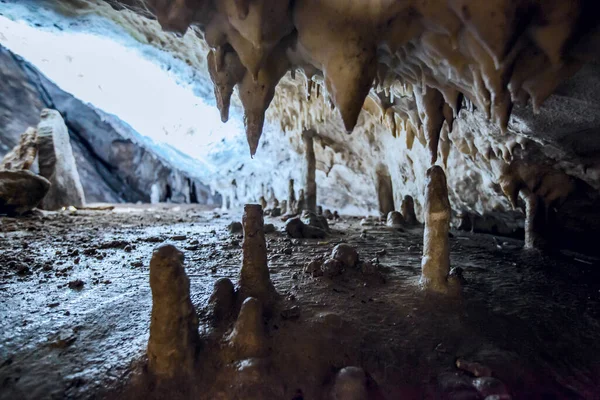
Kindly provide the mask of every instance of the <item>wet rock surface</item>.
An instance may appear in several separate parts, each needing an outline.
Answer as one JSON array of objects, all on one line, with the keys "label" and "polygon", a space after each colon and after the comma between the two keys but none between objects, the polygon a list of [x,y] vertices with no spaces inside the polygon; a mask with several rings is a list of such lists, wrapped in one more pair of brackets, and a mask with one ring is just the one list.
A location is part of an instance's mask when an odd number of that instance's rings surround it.
[{"label": "wet rock surface", "polygon": [[[174,243],[183,250],[192,303],[198,313],[202,347],[192,386],[183,391],[169,391],[169,399],[219,399],[232,382],[244,382],[247,395],[261,393],[280,398],[320,398],[331,393],[337,371],[352,365],[368,372],[387,399],[460,398],[484,398],[484,393],[516,399],[547,398],[594,398],[600,389],[598,364],[600,325],[598,260],[570,252],[551,254],[522,252],[523,241],[502,239],[511,245],[498,248],[493,236],[454,231],[449,241],[452,266],[461,267],[469,285],[464,285],[461,299],[443,299],[429,296],[418,289],[423,233],[421,227],[397,232],[380,225],[369,228],[370,239],[361,238],[360,218],[349,218],[336,222],[328,239],[289,239],[279,219],[265,217],[279,229],[267,238],[270,278],[281,297],[271,318],[262,321],[269,348],[266,358],[238,360],[224,358],[221,341],[234,327],[236,316],[226,320],[220,327],[211,327],[212,311],[209,301],[216,280],[227,278],[235,285],[239,276],[242,248],[233,245],[226,225],[241,218],[241,213],[221,214],[220,218],[199,208],[120,206],[111,211],[40,212],[24,218],[0,217],[3,239],[0,243],[0,373],[1,399],[76,398],[151,399],[159,396],[148,386],[136,386],[135,373],[143,363],[152,306],[148,268],[153,249],[176,235],[188,238]],[[387,282],[366,280],[360,269],[347,269],[335,279],[314,278],[301,270],[311,260],[330,258],[333,248],[343,241],[357,250],[362,261],[379,258],[379,272]],[[458,359],[490,368],[492,377],[479,376],[455,366]],[[69,289],[68,283],[79,279],[85,283],[80,290]],[[119,246],[102,246],[115,241],[127,242],[131,251]],[[291,247],[292,253],[282,257],[279,250]]]}]

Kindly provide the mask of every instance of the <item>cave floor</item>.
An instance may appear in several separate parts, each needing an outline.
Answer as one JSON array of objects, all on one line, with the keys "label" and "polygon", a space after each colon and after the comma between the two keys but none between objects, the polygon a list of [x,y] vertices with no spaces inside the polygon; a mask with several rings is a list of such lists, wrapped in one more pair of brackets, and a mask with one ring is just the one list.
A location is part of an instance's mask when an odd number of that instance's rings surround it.
[{"label": "cave floor", "polygon": [[[422,229],[399,231],[380,225],[361,226],[358,218],[346,218],[331,224],[332,234],[324,240],[289,240],[282,231],[284,223],[278,218],[266,217],[265,222],[275,224],[277,231],[267,235],[271,277],[281,297],[276,313],[265,323],[270,341],[270,382],[278,381],[285,399],[321,399],[337,369],[357,364],[370,373],[388,399],[483,398],[471,386],[472,375],[455,367],[457,359],[480,363],[491,370],[516,399],[600,399],[600,277],[597,260],[576,253],[558,252],[553,255],[521,250],[522,241],[454,231],[450,240],[452,265],[463,269],[466,282],[459,298],[430,295],[418,290]],[[150,398],[153,394],[138,388],[148,336],[151,299],[148,276],[152,248],[169,241],[184,251],[194,304],[201,319],[200,331],[205,343],[199,355],[199,376],[195,384],[180,393],[180,397],[223,398],[224,381],[231,378],[220,366],[219,348],[224,332],[209,328],[206,306],[215,280],[224,276],[236,280],[241,262],[241,235],[231,235],[226,226],[242,214],[211,211],[198,206],[118,206],[112,211],[85,210],[41,213],[18,219],[0,217],[0,399],[85,398]],[[379,259],[378,271],[369,275],[354,269],[334,278],[313,277],[303,272],[304,263],[329,252],[340,241],[356,246],[362,260]]]}]

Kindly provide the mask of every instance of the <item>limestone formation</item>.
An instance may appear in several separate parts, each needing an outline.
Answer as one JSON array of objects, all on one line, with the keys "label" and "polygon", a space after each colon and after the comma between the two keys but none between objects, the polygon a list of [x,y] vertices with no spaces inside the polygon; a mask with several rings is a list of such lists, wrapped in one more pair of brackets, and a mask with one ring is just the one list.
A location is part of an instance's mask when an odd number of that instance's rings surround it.
[{"label": "limestone formation", "polygon": [[316,172],[316,162],[313,137],[315,133],[311,130],[303,132],[303,138],[305,146],[305,161],[306,165],[305,178],[305,205],[306,209],[312,212],[317,212],[317,197]]},{"label": "limestone formation", "polygon": [[414,209],[414,201],[412,196],[406,195],[402,202],[401,209],[401,213],[403,217],[406,224],[410,226],[418,224],[418,221]]},{"label": "limestone formation", "polygon": [[296,206],[296,200],[294,186],[294,180],[290,178],[288,185],[288,191],[287,210],[287,214],[294,214],[294,213]]},{"label": "limestone formation", "polygon": [[230,223],[227,228],[228,228],[230,234],[235,234],[244,232],[243,231],[243,224],[237,221],[234,221]]},{"label": "limestone formation", "polygon": [[326,209],[323,214],[324,217],[329,220],[333,220],[334,218],[332,213],[331,210],[327,209]]},{"label": "limestone formation", "polygon": [[379,208],[380,216],[386,216],[395,209],[392,182],[392,181],[386,166],[381,166],[377,169],[376,176],[376,188]]},{"label": "limestone formation", "polygon": [[355,248],[345,243],[337,244],[332,251],[331,258],[338,260],[347,268],[353,268],[357,266],[359,258],[359,256]]},{"label": "limestone formation", "polygon": [[157,377],[170,379],[174,377],[192,373],[194,366],[197,347],[199,343],[198,324],[198,317],[190,299],[190,283],[183,266],[184,258],[183,253],[171,245],[161,245],[154,250],[150,264],[150,285],[152,293],[152,306],[149,341],[147,350],[148,360],[148,370]]},{"label": "limestone formation", "polygon": [[209,306],[214,324],[218,324],[226,319],[232,313],[235,306],[235,291],[233,283],[227,278],[219,278],[214,284],[213,291],[209,300]]},{"label": "limestone formation", "polygon": [[263,215],[261,206],[256,204],[245,204],[244,209],[243,222],[244,236],[242,248],[243,252],[243,259],[238,286],[240,299],[245,299],[249,297],[253,297],[259,300],[268,309],[274,300],[275,290],[272,284],[267,263],[267,252],[265,239]]},{"label": "limestone formation", "polygon": [[265,196],[261,196],[259,199],[259,204],[261,205],[263,212],[267,209],[267,202],[264,197]]},{"label": "limestone formation", "polygon": [[423,249],[421,284],[424,288],[437,292],[448,292],[448,277],[450,269],[449,240],[449,227],[451,212],[448,196],[448,191],[445,174],[441,167],[436,165],[427,170],[427,179],[425,193],[425,201],[423,218],[425,222]]},{"label": "limestone formation", "polygon": [[325,238],[327,234],[325,230],[321,229],[320,227],[308,225],[303,222],[300,217],[289,218],[286,224],[286,232],[290,237],[299,239],[304,238],[310,239]]},{"label": "limestone formation", "polygon": [[405,223],[404,219],[401,213],[396,211],[390,211],[387,215],[386,224],[388,227],[397,228],[402,228],[402,227]]},{"label": "limestone formation", "polygon": [[236,359],[241,360],[251,358],[266,356],[268,351],[268,345],[263,323],[263,308],[261,303],[258,299],[251,297],[247,297],[243,302],[232,332],[228,338],[230,345],[234,348]]},{"label": "limestone formation", "polygon": [[18,145],[12,149],[9,153],[6,154],[0,163],[0,170],[29,170],[34,163],[37,153],[37,129],[30,127],[21,135]]},{"label": "limestone formation", "polygon": [[359,367],[351,366],[341,369],[336,375],[331,395],[331,400],[381,400],[384,398],[375,380],[365,371]]},{"label": "limestone formation", "polygon": [[302,222],[307,225],[318,228],[327,232],[329,231],[329,227],[328,222],[326,218],[318,215],[313,212],[304,209],[301,216]]},{"label": "limestone formation", "polygon": [[288,210],[288,206],[287,208],[288,203],[287,200],[282,200],[280,204],[280,207],[281,211],[280,215],[283,215],[287,214]]},{"label": "limestone formation", "polygon": [[40,175],[46,178],[51,184],[50,190],[42,202],[42,208],[50,210],[54,210],[69,206],[82,207],[85,203],[85,198],[79,175],[73,154],[68,131],[64,121],[56,110],[44,109],[41,114],[41,119],[37,129],[38,158]]},{"label": "limestone formation", "polygon": [[27,170],[21,170],[17,171],[0,171],[0,214],[16,215],[20,215],[33,209],[40,203],[50,188],[50,183],[44,178],[34,174]]},{"label": "limestone formation", "polygon": [[550,228],[547,222],[547,210],[543,198],[528,191],[524,197],[525,199],[525,234],[524,247],[527,249],[543,249],[548,245],[547,238]]},{"label": "limestone formation", "polygon": [[305,198],[304,189],[300,189],[299,192],[296,208],[296,213],[298,214],[302,213],[302,211],[306,209],[306,203]]}]

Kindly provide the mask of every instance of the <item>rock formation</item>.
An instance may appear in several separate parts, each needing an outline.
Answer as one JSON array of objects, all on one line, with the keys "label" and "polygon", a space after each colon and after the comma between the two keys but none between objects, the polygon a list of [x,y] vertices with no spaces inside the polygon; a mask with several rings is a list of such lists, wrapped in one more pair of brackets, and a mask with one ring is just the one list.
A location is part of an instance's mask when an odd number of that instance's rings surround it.
[{"label": "rock formation", "polygon": [[296,200],[294,186],[294,180],[290,179],[288,183],[288,191],[287,210],[287,214],[293,214],[295,213],[296,205]]},{"label": "rock formation", "polygon": [[386,225],[393,228],[402,228],[402,227],[405,223],[405,222],[404,218],[400,212],[394,211],[390,211],[387,216],[386,221]]},{"label": "rock formation", "polygon": [[312,212],[317,212],[317,187],[315,177],[316,179],[316,163],[313,138],[314,134],[314,131],[305,131],[303,134],[303,138],[305,145],[305,163],[306,167],[305,176],[305,193],[306,209]]},{"label": "rock formation", "polygon": [[256,204],[248,204],[244,205],[243,225],[244,237],[242,246],[243,254],[243,258],[238,285],[239,300],[243,300],[249,297],[253,297],[259,300],[265,307],[269,308],[273,302],[276,295],[275,290],[271,282],[267,262],[267,253],[264,230],[263,212],[261,206]]},{"label": "rock formation", "polygon": [[441,167],[436,165],[430,168],[427,173],[426,198],[423,217],[425,224],[424,232],[421,283],[424,288],[437,292],[448,292],[448,276],[450,271],[449,234],[450,215],[451,211],[448,196],[448,191],[445,174]]},{"label": "rock formation", "polygon": [[401,213],[407,225],[414,225],[418,223],[415,212],[414,207],[414,201],[412,197],[406,194],[402,202],[401,209]]},{"label": "rock formation", "polygon": [[29,170],[34,163],[37,153],[37,132],[35,128],[30,127],[21,135],[19,143],[13,150],[6,154],[0,163],[0,170]]},{"label": "rock formation", "polygon": [[376,188],[379,208],[379,212],[381,216],[387,216],[390,212],[395,210],[394,201],[394,196],[391,177],[388,172],[386,167],[380,166],[376,172]]},{"label": "rock formation", "polygon": [[20,215],[36,207],[42,200],[50,188],[50,182],[44,178],[37,175],[27,170],[12,171],[4,170],[0,170],[0,214]]},{"label": "rock formation", "polygon": [[79,175],[73,154],[68,131],[63,119],[56,110],[44,109],[41,114],[41,119],[37,129],[38,160],[40,175],[46,178],[51,183],[51,187],[42,204],[43,208],[50,210],[54,210],[69,206],[82,207],[85,203],[85,198]]},{"label": "rock formation", "polygon": [[150,264],[150,285],[152,292],[152,310],[150,328],[150,335],[147,352],[148,358],[148,369],[155,376],[168,379],[183,375],[189,374],[193,371],[197,347],[199,343],[198,326],[198,317],[190,299],[190,283],[183,266],[184,258],[183,254],[172,245],[162,245],[154,250]]}]

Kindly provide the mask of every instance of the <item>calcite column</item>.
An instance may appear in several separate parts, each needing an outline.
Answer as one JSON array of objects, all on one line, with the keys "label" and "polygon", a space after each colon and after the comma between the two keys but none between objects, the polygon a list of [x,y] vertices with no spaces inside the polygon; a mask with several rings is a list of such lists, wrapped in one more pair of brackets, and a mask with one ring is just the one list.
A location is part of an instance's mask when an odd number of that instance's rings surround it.
[{"label": "calcite column", "polygon": [[303,133],[303,138],[305,145],[305,159],[306,163],[305,182],[305,208],[312,212],[316,212],[317,206],[317,197],[316,174],[316,159],[314,149],[314,131],[310,130]]},{"label": "calcite column", "polygon": [[288,211],[289,214],[294,214],[294,211],[296,203],[295,193],[294,186],[294,180],[290,178],[288,186],[288,199],[287,203]]},{"label": "calcite column", "polygon": [[149,371],[155,376],[163,378],[170,378],[192,373],[199,339],[198,328],[198,318],[190,298],[190,283],[183,266],[184,256],[178,249],[171,245],[161,245],[154,250],[150,264],[150,285],[152,293],[152,307],[150,329],[150,336],[147,350]]},{"label": "calcite column", "polygon": [[438,292],[448,292],[448,277],[450,269],[449,250],[449,227],[451,211],[445,174],[441,167],[436,165],[427,170],[427,179],[425,195],[424,216],[425,227],[424,232],[421,284],[427,289]]},{"label": "calcite column", "polygon": [[533,193],[524,190],[524,198],[526,207],[525,230],[525,240],[524,247],[527,249],[541,249],[547,246],[547,237],[550,228],[547,220],[547,216],[545,204],[543,198]]},{"label": "calcite column", "polygon": [[404,218],[406,225],[416,225],[418,222],[414,209],[414,201],[411,195],[406,195],[403,200],[401,206],[401,213]]},{"label": "calcite column", "polygon": [[378,198],[379,210],[381,216],[387,216],[390,212],[395,210],[393,192],[392,181],[386,167],[382,167],[377,169],[376,176],[376,186],[377,194]]},{"label": "calcite column", "polygon": [[244,207],[243,224],[244,235],[242,248],[243,252],[243,262],[238,284],[241,301],[249,297],[253,297],[261,301],[263,305],[268,306],[273,300],[275,290],[270,279],[267,261],[267,252],[264,231],[263,211],[260,205],[254,204],[246,204]]}]

